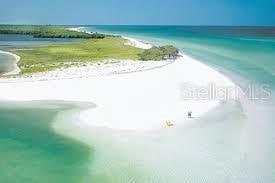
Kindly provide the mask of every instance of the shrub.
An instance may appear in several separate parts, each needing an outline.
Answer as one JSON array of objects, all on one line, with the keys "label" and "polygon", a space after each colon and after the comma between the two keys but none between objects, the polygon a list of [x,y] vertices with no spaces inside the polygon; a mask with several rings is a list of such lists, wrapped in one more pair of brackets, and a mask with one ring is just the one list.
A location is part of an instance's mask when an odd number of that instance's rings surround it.
[{"label": "shrub", "polygon": [[144,50],[141,54],[139,54],[140,59],[145,61],[150,60],[161,60],[170,59],[174,59],[178,56],[179,50],[173,46],[171,45],[168,45],[159,47],[153,46],[152,48]]}]

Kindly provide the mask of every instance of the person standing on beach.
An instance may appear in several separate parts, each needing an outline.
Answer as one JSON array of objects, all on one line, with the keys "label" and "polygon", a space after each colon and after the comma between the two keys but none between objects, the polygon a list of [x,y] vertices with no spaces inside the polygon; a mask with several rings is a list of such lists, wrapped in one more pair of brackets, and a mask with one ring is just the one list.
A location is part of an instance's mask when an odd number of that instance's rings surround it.
[{"label": "person standing on beach", "polygon": [[192,118],[192,111],[188,111],[188,118]]}]

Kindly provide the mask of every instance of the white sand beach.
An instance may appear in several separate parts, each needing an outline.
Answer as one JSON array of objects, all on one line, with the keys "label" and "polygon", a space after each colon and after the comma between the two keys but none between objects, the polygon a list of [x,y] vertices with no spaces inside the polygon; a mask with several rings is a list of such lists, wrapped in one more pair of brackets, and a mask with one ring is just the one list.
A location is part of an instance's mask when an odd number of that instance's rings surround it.
[{"label": "white sand beach", "polygon": [[125,39],[129,41],[126,43],[125,44],[125,45],[129,45],[139,48],[145,49],[149,49],[153,46],[151,44],[143,42],[139,40],[138,40],[128,37],[122,36],[124,37],[121,37]]},{"label": "white sand beach", "polygon": [[[153,46],[151,44],[143,42],[139,40],[132,38],[124,36],[121,37],[123,38],[129,41],[126,43],[125,44],[125,45],[129,45],[139,48],[145,49],[149,49]],[[92,34],[92,32],[88,32],[85,27],[78,27],[74,28],[69,28],[69,30],[80,32],[84,32],[90,34]],[[111,35],[115,35],[117,34],[113,34]]]},{"label": "white sand beach", "polygon": [[3,51],[0,50],[0,54],[5,54],[13,56],[15,59],[13,63],[13,70],[9,72],[4,74],[4,75],[8,76],[6,75],[14,75],[20,73],[21,70],[20,69],[17,65],[18,61],[20,60],[20,56],[17,55],[9,52]]},{"label": "white sand beach", "polygon": [[[213,69],[205,65],[186,55],[181,55],[178,59],[164,66],[147,69],[141,72],[131,72],[124,74],[117,74],[117,73],[102,75],[82,77],[72,78],[50,79],[50,75],[44,74],[44,80],[40,82],[38,77],[29,82],[28,78],[17,79],[16,82],[11,82],[1,78],[0,82],[1,100],[29,101],[38,100],[53,100],[76,101],[90,102],[96,104],[97,107],[82,111],[79,116],[80,120],[78,125],[87,126],[98,126],[126,130],[151,130],[161,128],[167,128],[165,123],[168,119],[175,124],[173,127],[184,123],[188,120],[187,115],[187,111],[192,111],[195,118],[199,118],[203,114],[217,106],[219,102],[218,100],[183,100],[180,86],[184,83],[188,83],[199,86],[206,86],[210,83],[215,83],[216,86],[234,86],[234,84],[225,76]],[[73,75],[69,71],[67,75]],[[157,61],[152,62],[158,64]]]}]

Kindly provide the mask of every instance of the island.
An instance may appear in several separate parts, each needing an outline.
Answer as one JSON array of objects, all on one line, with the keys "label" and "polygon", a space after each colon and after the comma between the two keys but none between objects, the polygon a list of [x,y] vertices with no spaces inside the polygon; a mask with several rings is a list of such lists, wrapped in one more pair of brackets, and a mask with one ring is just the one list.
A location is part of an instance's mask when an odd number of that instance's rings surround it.
[{"label": "island", "polygon": [[[155,45],[147,43],[145,37],[142,41],[129,37],[108,35],[104,33],[102,38],[92,37],[88,38],[32,38],[33,32],[25,35],[13,35],[1,34],[5,39],[30,40],[24,48],[19,46],[3,50],[12,53],[16,60],[19,72],[8,75],[3,75],[0,79],[1,97],[3,108],[8,108],[2,113],[5,118],[11,119],[18,118],[27,122],[4,123],[2,133],[9,132],[13,144],[15,131],[20,136],[22,131],[31,131],[35,133],[28,138],[22,137],[27,143],[37,139],[43,147],[56,140],[50,138],[55,134],[86,145],[92,151],[87,153],[88,159],[83,160],[87,165],[87,174],[91,175],[90,167],[96,167],[100,174],[104,176],[105,170],[115,172],[116,176],[127,168],[131,168],[133,162],[140,163],[139,154],[143,154],[145,164],[148,160],[147,152],[142,150],[138,153],[137,149],[156,147],[152,154],[161,150],[163,155],[174,153],[185,143],[174,141],[169,135],[175,133],[188,135],[188,130],[196,124],[203,124],[201,119],[211,113],[207,113],[219,107],[220,101],[216,99],[199,99],[186,96],[187,87],[206,88],[212,83],[219,88],[234,88],[234,83],[229,79],[217,71],[182,52],[172,45]],[[45,158],[46,164],[40,164],[40,156],[33,155],[34,160],[22,158],[29,168],[29,162],[38,163],[44,173],[51,176],[52,172],[47,162],[51,160],[59,164],[60,170],[53,172],[59,176],[66,166],[71,167],[71,162],[72,151],[61,145],[61,152],[58,139],[57,151],[50,149],[50,155]],[[41,110],[50,109],[55,115],[51,116],[47,110],[45,114],[50,122],[47,127],[39,119],[44,117],[37,112],[37,108]],[[75,26],[54,26],[60,31],[85,31]],[[123,152],[131,159],[129,166],[116,166],[118,161],[125,161]],[[10,111],[9,102],[14,102],[16,110],[19,104],[27,109],[16,112]],[[34,40],[55,40],[54,43],[50,42],[39,44],[28,43]],[[130,154],[128,149],[124,150],[124,143],[134,144]],[[86,32],[80,32],[83,35],[101,34],[92,32],[90,28],[86,28]],[[119,179],[117,182],[132,181],[132,173],[123,180]],[[68,164],[62,164],[63,158],[69,152]],[[164,145],[162,150],[159,145],[159,139],[168,143]],[[88,182],[103,182],[92,178],[87,178]],[[38,117],[27,116],[24,111],[28,111]],[[72,156],[77,159],[83,157],[83,153]],[[27,149],[36,150],[34,145],[27,145]],[[13,156],[5,162],[8,166],[14,158]],[[56,151],[60,152],[61,164],[56,155]],[[117,149],[121,149],[116,157],[112,155]],[[66,179],[57,179],[65,183],[68,179],[66,173]],[[69,39],[69,42],[56,41],[56,40]],[[103,164],[94,163],[94,160],[104,162]],[[31,164],[31,171],[38,167]],[[159,163],[163,156],[154,160]],[[2,61],[11,61],[12,56]],[[122,143],[111,145],[117,140]],[[187,117],[192,110],[192,118]],[[175,146],[171,150],[167,147],[171,145]],[[74,163],[82,169],[82,164]],[[11,128],[7,128],[5,124],[10,124]],[[45,136],[45,140],[40,140],[41,136]],[[106,147],[110,147],[105,151],[100,151]],[[113,167],[108,166],[114,160]],[[29,129],[30,126],[40,127]],[[164,158],[170,160],[170,155]],[[132,156],[137,159],[132,162]],[[98,157],[105,158],[103,161]],[[136,146],[139,142],[141,146]],[[79,146],[74,149],[79,150]],[[9,155],[11,151],[7,151]]]},{"label": "island", "polygon": [[178,49],[171,45],[159,46],[152,46],[148,49],[139,48],[128,43],[128,40],[120,36],[108,35],[95,32],[74,31],[70,26],[32,25],[0,25],[0,34],[18,34],[31,35],[36,38],[77,38],[81,40],[72,43],[52,45],[34,47],[30,49],[24,49],[8,50],[13,54],[17,55],[21,58],[17,63],[20,70],[19,74],[31,74],[35,73],[55,70],[61,68],[68,68],[74,66],[84,66],[90,63],[97,63],[104,62],[111,59],[119,60],[146,61],[157,61],[171,59],[176,59],[179,53]]}]

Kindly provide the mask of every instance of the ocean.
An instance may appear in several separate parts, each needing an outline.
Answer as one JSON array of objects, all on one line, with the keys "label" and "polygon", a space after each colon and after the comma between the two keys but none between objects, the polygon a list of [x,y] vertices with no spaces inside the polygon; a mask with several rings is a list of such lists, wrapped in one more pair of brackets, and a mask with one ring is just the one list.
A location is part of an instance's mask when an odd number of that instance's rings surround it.
[{"label": "ocean", "polygon": [[[234,82],[244,88],[251,85],[257,88],[264,84],[268,86],[271,96],[267,99],[252,99],[246,96],[237,101],[233,100],[223,101],[220,106],[199,119],[194,120],[194,124],[189,127],[147,132],[124,132],[108,129],[94,129],[88,132],[92,139],[90,143],[86,144],[74,135],[69,136],[64,133],[59,133],[51,128],[52,123],[60,123],[54,118],[58,113],[64,111],[64,108],[41,103],[35,104],[28,102],[22,104],[14,102],[2,102],[0,110],[0,149],[1,157],[0,170],[0,182],[124,182],[180,182],[240,182],[244,183],[263,182],[275,182],[275,122],[275,102],[274,98],[275,84],[275,27],[227,27],[173,26],[84,26],[87,31],[94,31],[127,36],[157,45],[172,44],[185,54],[189,55],[217,70],[227,76]],[[10,36],[8,45],[29,47],[28,41],[21,41],[22,36]],[[0,50],[8,50],[5,37],[0,40]],[[65,115],[61,120],[63,125],[67,120],[69,127],[71,119]],[[2,55],[0,59],[7,60]],[[73,130],[68,127],[67,131]]]}]

